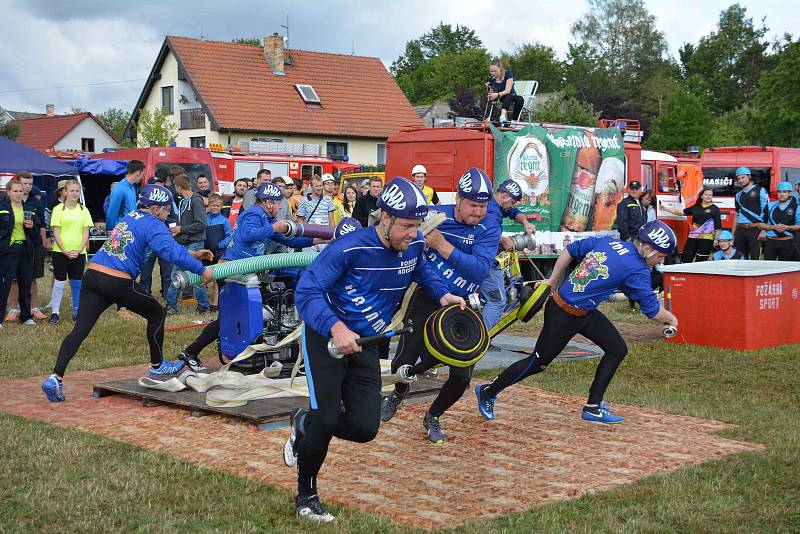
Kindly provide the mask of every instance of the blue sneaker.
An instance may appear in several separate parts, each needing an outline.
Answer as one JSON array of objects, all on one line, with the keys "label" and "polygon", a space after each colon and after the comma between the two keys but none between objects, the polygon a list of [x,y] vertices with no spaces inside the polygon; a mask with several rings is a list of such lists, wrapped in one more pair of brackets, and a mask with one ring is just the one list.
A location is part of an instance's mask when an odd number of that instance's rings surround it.
[{"label": "blue sneaker", "polygon": [[163,360],[159,367],[154,369],[151,365],[148,370],[148,377],[153,378],[160,376],[169,375],[174,374],[180,371],[184,366],[184,362],[179,360],[177,361]]},{"label": "blue sneaker", "polygon": [[620,423],[624,421],[624,418],[613,413],[609,405],[601,401],[598,407],[590,408],[585,406],[582,411],[582,419],[588,421],[609,424]]},{"label": "blue sneaker", "polygon": [[51,375],[43,382],[41,387],[47,398],[51,402],[62,402],[66,399],[63,394],[63,384],[54,374]]},{"label": "blue sneaker", "polygon": [[478,409],[485,420],[495,420],[494,409],[494,405],[496,397],[487,397],[484,392],[485,384],[477,384],[474,389],[478,404]]}]

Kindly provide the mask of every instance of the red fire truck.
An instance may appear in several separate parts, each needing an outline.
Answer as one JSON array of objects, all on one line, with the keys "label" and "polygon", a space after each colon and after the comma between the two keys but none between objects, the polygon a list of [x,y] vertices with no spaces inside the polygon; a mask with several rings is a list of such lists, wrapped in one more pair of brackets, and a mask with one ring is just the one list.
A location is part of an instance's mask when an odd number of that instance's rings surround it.
[{"label": "red fire truck", "polygon": [[192,180],[193,188],[198,176],[205,175],[212,183],[212,188],[217,184],[219,177],[213,164],[210,150],[198,148],[166,147],[150,147],[144,148],[120,150],[95,154],[91,156],[96,159],[133,160],[141,160],[145,165],[145,180],[155,175],[157,170],[162,169],[169,171],[170,167],[177,165],[182,166]]}]

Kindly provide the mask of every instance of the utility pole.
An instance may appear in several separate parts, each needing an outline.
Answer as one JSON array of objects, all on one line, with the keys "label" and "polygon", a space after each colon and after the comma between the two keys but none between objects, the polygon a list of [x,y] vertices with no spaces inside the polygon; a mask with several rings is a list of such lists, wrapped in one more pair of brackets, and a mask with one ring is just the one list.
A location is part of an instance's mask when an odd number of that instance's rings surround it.
[{"label": "utility pole", "polygon": [[286,24],[281,26],[282,29],[283,27],[286,31],[286,44],[285,48],[289,48],[289,17],[287,12],[286,19]]}]

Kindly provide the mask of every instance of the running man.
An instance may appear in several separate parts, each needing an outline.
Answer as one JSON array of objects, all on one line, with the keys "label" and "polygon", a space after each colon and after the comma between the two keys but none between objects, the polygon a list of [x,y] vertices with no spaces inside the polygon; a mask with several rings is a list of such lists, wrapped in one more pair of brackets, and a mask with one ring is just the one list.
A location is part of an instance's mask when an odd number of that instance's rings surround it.
[{"label": "running man", "polygon": [[[568,245],[560,255],[549,279],[542,282],[552,288],[552,293],[544,308],[544,323],[532,355],[514,363],[488,384],[474,386],[481,415],[488,420],[495,419],[494,406],[497,395],[506,388],[533,374],[543,372],[576,334],[581,334],[599,346],[604,352],[590,389],[588,400],[582,411],[582,420],[603,423],[621,423],[624,418],[613,413],[609,405],[603,402],[604,394],[618,367],[627,354],[627,347],[616,327],[596,308],[621,289],[631,300],[639,303],[641,311],[650,319],[677,327],[679,321],[661,305],[651,287],[650,268],[663,262],[666,257],[674,251],[677,241],[674,232],[663,222],[656,220],[643,224],[633,242],[607,237],[589,237]],[[561,282],[574,258],[581,262],[561,286]]]}]

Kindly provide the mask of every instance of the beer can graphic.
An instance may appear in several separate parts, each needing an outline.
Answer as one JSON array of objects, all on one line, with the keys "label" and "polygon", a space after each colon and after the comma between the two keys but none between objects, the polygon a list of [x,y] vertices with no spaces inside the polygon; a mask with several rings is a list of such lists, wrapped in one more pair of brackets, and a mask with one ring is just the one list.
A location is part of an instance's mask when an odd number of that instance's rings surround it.
[{"label": "beer can graphic", "polygon": [[508,153],[507,158],[508,174],[509,178],[520,180],[528,186],[526,194],[532,197],[531,201],[545,192],[549,186],[549,160],[545,144],[534,136],[520,136],[515,141]]},{"label": "beer can graphic", "polygon": [[616,208],[624,194],[625,165],[622,159],[614,156],[603,158],[597,177],[595,192],[594,206],[591,226],[592,230],[610,230],[616,218]]},{"label": "beer can graphic", "polygon": [[568,198],[561,222],[561,231],[572,231],[579,232],[586,231],[589,227],[591,211],[593,207],[597,176],[601,161],[600,151],[593,144],[594,134],[587,130],[585,134],[589,141],[588,146],[578,149],[575,166],[569,192]]}]

